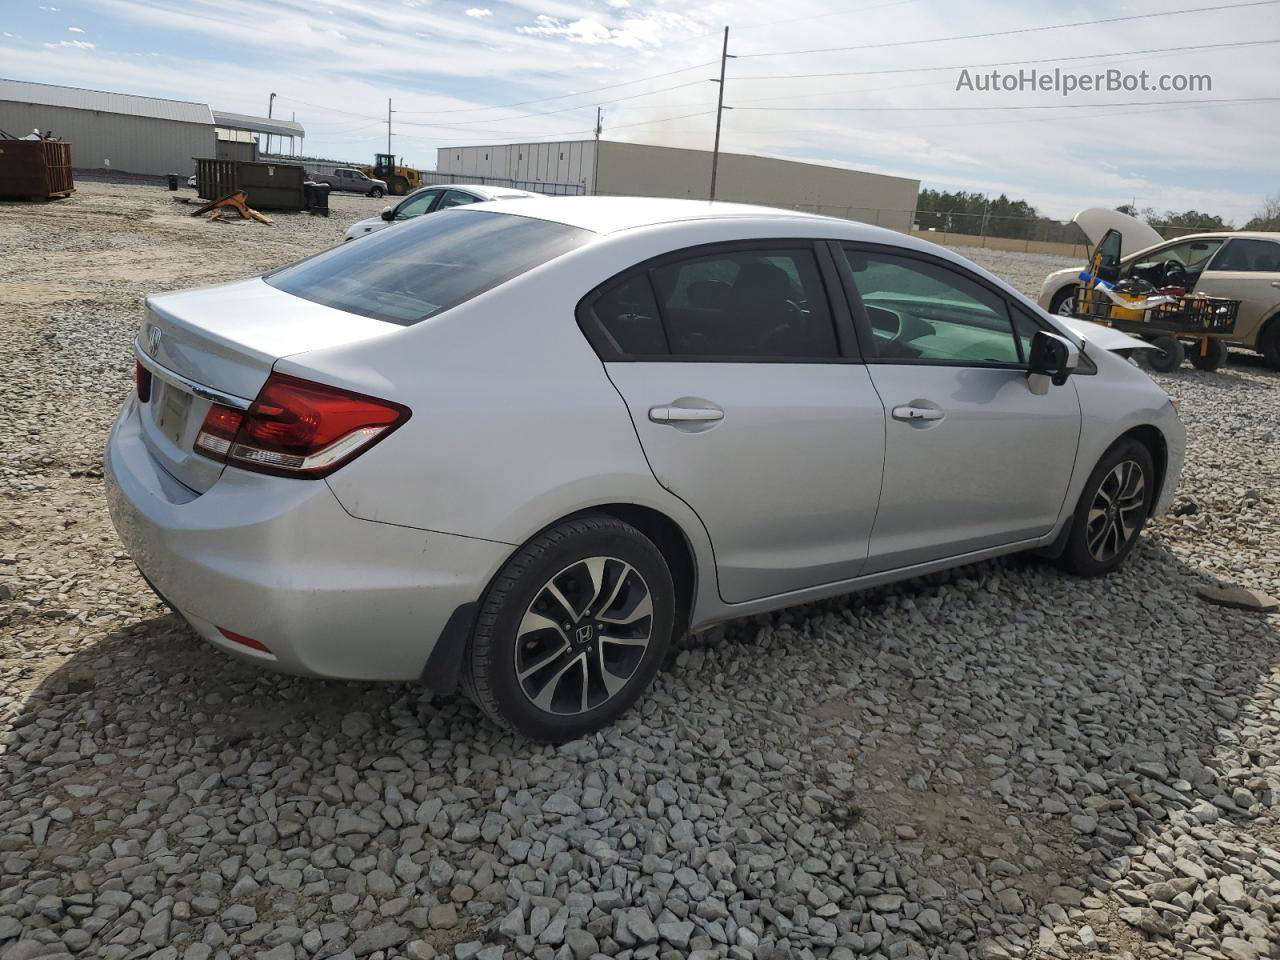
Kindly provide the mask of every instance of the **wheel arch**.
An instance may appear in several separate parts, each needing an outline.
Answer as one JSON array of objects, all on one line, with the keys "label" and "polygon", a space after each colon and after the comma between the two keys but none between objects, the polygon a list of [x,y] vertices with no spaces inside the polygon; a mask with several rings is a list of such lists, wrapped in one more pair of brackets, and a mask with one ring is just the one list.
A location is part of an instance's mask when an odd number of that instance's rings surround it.
[{"label": "wheel arch", "polygon": [[1280,337],[1280,333],[1276,333],[1280,328],[1280,305],[1259,324],[1251,349],[1261,353],[1264,348],[1264,343],[1269,336],[1275,335]]},{"label": "wheel arch", "polygon": [[[1168,447],[1166,439],[1158,427],[1150,424],[1143,424],[1130,428],[1117,438],[1116,443],[1128,438],[1136,440],[1146,448],[1151,456],[1156,473],[1155,489],[1151,501],[1153,505],[1159,503],[1164,491],[1168,464]],[[1116,445],[1113,443],[1108,450]]]},{"label": "wheel arch", "polygon": [[584,515],[603,514],[633,526],[653,542],[668,564],[676,594],[676,619],[673,632],[673,640],[684,635],[691,621],[692,611],[697,594],[698,567],[693,545],[679,523],[658,509],[634,503],[605,503],[583,509],[548,524],[548,528]]}]

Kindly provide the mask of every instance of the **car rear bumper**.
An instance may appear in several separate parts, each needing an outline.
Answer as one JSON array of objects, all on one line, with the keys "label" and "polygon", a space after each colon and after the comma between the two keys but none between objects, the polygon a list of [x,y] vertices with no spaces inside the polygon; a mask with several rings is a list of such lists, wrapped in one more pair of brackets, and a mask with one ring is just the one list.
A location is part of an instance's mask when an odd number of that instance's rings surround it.
[{"label": "car rear bumper", "polygon": [[[265,476],[231,468],[203,495],[184,487],[163,470],[144,445],[131,399],[111,433],[104,462],[109,509],[117,532],[146,579],[206,640],[238,658],[285,672],[329,678],[393,681],[424,679],[424,667],[453,612],[477,599],[511,548],[506,545],[353,518],[344,511],[326,482]],[[256,640],[268,648],[268,654],[227,638],[219,628]]]}]

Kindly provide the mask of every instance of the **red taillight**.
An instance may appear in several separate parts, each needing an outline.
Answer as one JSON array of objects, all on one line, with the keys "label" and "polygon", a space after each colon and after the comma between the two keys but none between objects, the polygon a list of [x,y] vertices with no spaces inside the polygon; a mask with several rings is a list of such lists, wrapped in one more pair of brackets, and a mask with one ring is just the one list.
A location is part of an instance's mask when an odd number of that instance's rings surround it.
[{"label": "red taillight", "polygon": [[218,631],[227,639],[233,642],[261,652],[270,653],[270,649],[260,642],[254,639],[232,631],[222,627],[217,627]]},{"label": "red taillight", "polygon": [[152,379],[152,375],[150,371],[140,363],[142,362],[135,360],[135,383],[137,396],[140,402],[147,403],[150,398]]},{"label": "red taillight", "polygon": [[243,413],[219,404],[211,406],[194,446],[198,453],[251,470],[291,476],[323,477],[357,456],[408,419],[411,411],[402,405],[273,372],[248,410]]}]

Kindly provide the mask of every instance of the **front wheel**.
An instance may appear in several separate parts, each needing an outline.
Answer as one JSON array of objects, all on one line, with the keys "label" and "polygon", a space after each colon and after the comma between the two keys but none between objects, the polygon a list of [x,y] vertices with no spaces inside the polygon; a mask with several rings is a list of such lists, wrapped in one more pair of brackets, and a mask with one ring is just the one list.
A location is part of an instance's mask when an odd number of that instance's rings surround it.
[{"label": "front wheel", "polygon": [[1185,358],[1185,350],[1182,344],[1172,336],[1160,335],[1150,341],[1155,350],[1145,351],[1147,361],[1150,367],[1157,372],[1169,372],[1179,367]]},{"label": "front wheel", "polygon": [[1086,482],[1072,519],[1066,547],[1058,562],[1069,571],[1081,576],[1096,576],[1108,573],[1120,566],[1133,548],[1152,508],[1156,479],[1153,461],[1147,448],[1131,437],[1114,444],[1101,459]]},{"label": "front wheel", "polygon": [[1215,371],[1222,367],[1228,357],[1228,349],[1223,341],[1216,339],[1208,339],[1204,351],[1198,341],[1189,353],[1188,357],[1192,365],[1197,369],[1210,372]]},{"label": "front wheel", "polygon": [[1057,292],[1051,300],[1049,312],[1060,316],[1073,316],[1075,308],[1075,298],[1078,286],[1071,285]]},{"label": "front wheel", "polygon": [[560,524],[538,535],[509,560],[484,595],[464,664],[464,689],[490,718],[538,741],[563,742],[600,729],[620,717],[646,690],[661,664],[673,636],[675,597],[671,574],[659,549],[636,528],[608,516],[586,516]]},{"label": "front wheel", "polygon": [[370,190],[368,195],[373,198],[378,199],[382,198],[384,195],[384,191],[379,187],[375,187]]}]

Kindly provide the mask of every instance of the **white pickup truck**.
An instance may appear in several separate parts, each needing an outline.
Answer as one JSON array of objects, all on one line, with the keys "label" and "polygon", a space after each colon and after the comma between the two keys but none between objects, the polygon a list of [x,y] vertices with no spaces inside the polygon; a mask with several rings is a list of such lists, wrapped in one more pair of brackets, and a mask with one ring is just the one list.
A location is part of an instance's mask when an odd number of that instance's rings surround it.
[{"label": "white pickup truck", "polygon": [[314,172],[309,175],[311,180],[330,184],[334,191],[354,192],[379,199],[388,193],[388,186],[385,181],[371,178],[358,169],[346,167],[335,167],[329,172]]}]

